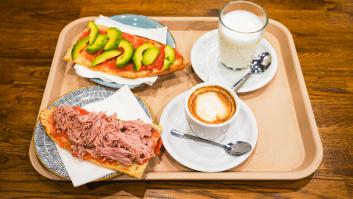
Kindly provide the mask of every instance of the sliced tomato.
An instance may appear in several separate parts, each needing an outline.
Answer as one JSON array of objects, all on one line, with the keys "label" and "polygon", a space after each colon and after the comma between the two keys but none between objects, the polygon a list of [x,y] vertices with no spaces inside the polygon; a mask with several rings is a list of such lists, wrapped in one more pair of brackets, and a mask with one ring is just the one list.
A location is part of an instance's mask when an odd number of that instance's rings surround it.
[{"label": "sliced tomato", "polygon": [[174,48],[175,56],[175,60],[182,58],[181,54],[175,49]]},{"label": "sliced tomato", "polygon": [[89,60],[87,61],[92,61],[99,55],[103,53],[103,52],[102,50],[95,53],[91,54],[87,52],[85,51],[87,50],[82,50],[80,53],[81,55],[85,57],[85,59]]},{"label": "sliced tomato", "polygon": [[162,139],[159,139],[156,146],[155,145],[154,153],[157,155],[161,154],[160,153],[161,146],[163,145]]},{"label": "sliced tomato", "polygon": [[[81,40],[86,37],[90,34],[90,30],[87,30],[85,31],[80,35],[79,40]],[[108,30],[104,27],[100,27],[99,29],[99,33],[102,34],[106,34],[106,30]]]},{"label": "sliced tomato", "polygon": [[145,38],[139,37],[126,33],[122,33],[122,38],[126,39],[127,40],[132,44],[134,48],[138,48],[137,47],[142,45],[148,41],[149,41],[149,40]]},{"label": "sliced tomato", "polygon": [[119,70],[124,71],[134,71],[133,66],[133,64],[131,63],[129,64],[128,64],[122,68],[119,68]]},{"label": "sliced tomato", "polygon": [[84,32],[80,35],[79,40],[81,40],[86,37],[90,34],[90,30]]},{"label": "sliced tomato", "polygon": [[77,112],[78,110],[81,115],[85,115],[89,113],[87,110],[82,108],[78,106],[75,106],[73,107]]},{"label": "sliced tomato", "polygon": [[116,64],[115,63],[116,59],[114,58],[110,59],[109,59],[96,66],[96,69],[101,70],[99,69],[108,68],[112,69],[116,68]]},{"label": "sliced tomato", "polygon": [[153,149],[154,147],[154,153],[157,155],[161,154],[160,153],[160,149],[162,145],[162,139],[160,137],[160,133],[156,131],[152,131],[151,136],[151,137],[154,142]]},{"label": "sliced tomato", "polygon": [[106,30],[108,29],[105,27],[100,27],[99,29],[99,33],[102,34],[107,34]]}]

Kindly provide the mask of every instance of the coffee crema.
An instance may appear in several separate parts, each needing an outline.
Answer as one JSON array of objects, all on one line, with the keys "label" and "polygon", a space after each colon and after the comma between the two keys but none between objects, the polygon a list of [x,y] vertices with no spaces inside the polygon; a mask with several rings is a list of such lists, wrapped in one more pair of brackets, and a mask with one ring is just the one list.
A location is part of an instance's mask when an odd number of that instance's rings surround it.
[{"label": "coffee crema", "polygon": [[194,117],[202,122],[209,124],[217,124],[225,122],[231,118],[234,114],[236,110],[236,106],[235,101],[232,95],[225,89],[219,86],[207,86],[196,89],[191,95],[188,100],[188,108],[193,117]]}]

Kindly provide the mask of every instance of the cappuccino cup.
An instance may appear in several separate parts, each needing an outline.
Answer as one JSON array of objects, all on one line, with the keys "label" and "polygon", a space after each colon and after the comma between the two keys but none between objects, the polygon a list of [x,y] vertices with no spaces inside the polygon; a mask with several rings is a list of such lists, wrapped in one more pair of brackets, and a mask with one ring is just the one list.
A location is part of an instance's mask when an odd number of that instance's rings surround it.
[{"label": "cappuccino cup", "polygon": [[215,139],[226,133],[230,126],[235,120],[239,113],[239,99],[235,92],[229,88],[216,83],[202,83],[193,87],[187,92],[184,103],[184,106],[186,117],[192,131],[198,136],[207,139]]}]

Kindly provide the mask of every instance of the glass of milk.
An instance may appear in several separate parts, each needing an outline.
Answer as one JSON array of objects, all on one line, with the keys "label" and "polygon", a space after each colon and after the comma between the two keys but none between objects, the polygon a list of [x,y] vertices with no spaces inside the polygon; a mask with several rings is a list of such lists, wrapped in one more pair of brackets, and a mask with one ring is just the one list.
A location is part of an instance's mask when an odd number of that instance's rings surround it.
[{"label": "glass of milk", "polygon": [[245,1],[234,1],[225,5],[220,14],[219,19],[218,35],[219,37],[219,61],[228,68],[235,70],[241,69],[249,67],[255,52],[263,36],[264,30],[268,22],[268,18],[266,13],[263,8],[253,3]]}]

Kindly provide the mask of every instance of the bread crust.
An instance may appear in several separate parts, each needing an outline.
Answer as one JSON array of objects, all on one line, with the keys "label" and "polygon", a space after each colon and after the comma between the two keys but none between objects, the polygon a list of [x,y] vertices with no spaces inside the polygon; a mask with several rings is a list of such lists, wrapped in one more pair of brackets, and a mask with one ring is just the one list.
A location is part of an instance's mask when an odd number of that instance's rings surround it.
[{"label": "bread crust", "polygon": [[[128,167],[122,165],[118,163],[104,163],[97,160],[90,156],[88,156],[86,160],[100,166],[114,170],[125,174],[136,178],[141,179],[144,172],[147,167],[148,163],[148,162],[145,163],[141,165],[135,163]],[[54,136],[55,130],[55,128],[53,120],[53,113],[56,108],[57,107],[52,107],[54,108],[44,110],[40,113],[40,117],[39,118],[44,128],[47,135],[56,143],[61,147],[68,151],[72,153],[71,147],[69,142],[63,142],[63,140],[58,140],[61,139]],[[161,131],[161,127],[159,125],[153,124],[153,129],[157,131],[160,135]]]}]

